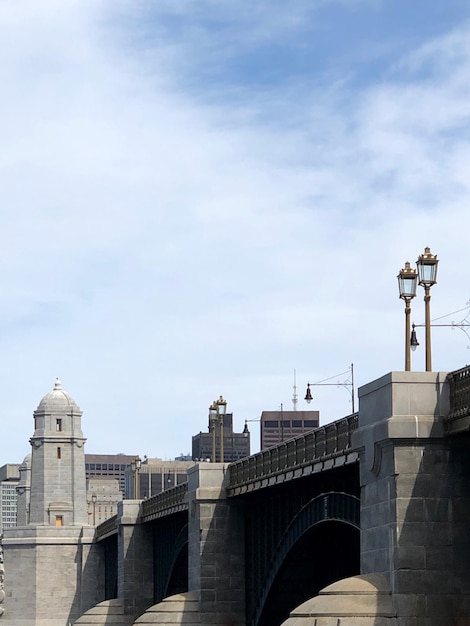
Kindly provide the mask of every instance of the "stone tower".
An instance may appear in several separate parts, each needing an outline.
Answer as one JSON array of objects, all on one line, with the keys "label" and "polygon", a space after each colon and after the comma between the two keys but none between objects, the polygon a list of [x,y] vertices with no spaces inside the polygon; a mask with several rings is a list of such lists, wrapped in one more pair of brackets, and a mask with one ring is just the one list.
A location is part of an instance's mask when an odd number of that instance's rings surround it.
[{"label": "stone tower", "polygon": [[35,430],[30,442],[32,446],[30,511],[29,524],[56,526],[80,526],[87,523],[85,465],[84,446],[85,441],[81,428],[81,419],[82,413],[72,398],[62,389],[60,381],[56,379],[54,389],[43,398],[34,412]]},{"label": "stone tower", "polygon": [[23,472],[19,487],[19,526],[5,530],[3,540],[5,568],[3,615],[0,616],[0,626],[69,626],[87,609],[104,599],[104,562],[100,551],[93,539],[95,530],[87,521],[84,439],[81,428],[82,413],[76,403],[61,387],[60,381],[56,380],[53,390],[42,399],[34,413],[34,433],[30,440],[32,448],[30,460],[27,456],[22,466]]}]

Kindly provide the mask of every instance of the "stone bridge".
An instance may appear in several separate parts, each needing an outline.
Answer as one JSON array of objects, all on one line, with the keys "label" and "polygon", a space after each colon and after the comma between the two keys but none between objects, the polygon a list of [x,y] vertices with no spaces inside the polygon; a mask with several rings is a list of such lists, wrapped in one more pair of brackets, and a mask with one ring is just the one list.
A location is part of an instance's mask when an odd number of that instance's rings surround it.
[{"label": "stone bridge", "polygon": [[123,502],[117,516],[98,527],[95,538],[102,555],[101,578],[103,602],[83,615],[76,623],[83,626],[90,624],[196,624],[230,626],[321,626],[366,625],[431,626],[470,625],[470,480],[470,367],[449,374],[433,373],[393,372],[359,389],[359,412],[233,464],[200,463],[189,471],[188,482],[148,500]]}]

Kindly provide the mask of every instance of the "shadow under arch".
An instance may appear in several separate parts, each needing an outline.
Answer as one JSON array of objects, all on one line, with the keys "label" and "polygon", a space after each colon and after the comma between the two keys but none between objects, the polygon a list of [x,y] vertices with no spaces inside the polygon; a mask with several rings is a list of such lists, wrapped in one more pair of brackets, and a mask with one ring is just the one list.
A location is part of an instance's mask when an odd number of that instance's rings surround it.
[{"label": "shadow under arch", "polygon": [[178,594],[183,593],[188,591],[188,524],[179,533],[174,549],[174,558],[170,564],[168,577],[164,592],[164,597],[172,596]]},{"label": "shadow under arch", "polygon": [[257,606],[251,626],[277,626],[285,620],[293,608],[315,595],[325,586],[342,578],[358,574],[360,570],[360,499],[347,493],[328,492],[312,498],[293,519],[285,531],[272,558]]},{"label": "shadow under arch", "polygon": [[174,516],[162,519],[154,527],[154,535],[153,539],[154,545],[154,602],[159,603],[167,596],[188,591],[188,521],[179,513]]}]

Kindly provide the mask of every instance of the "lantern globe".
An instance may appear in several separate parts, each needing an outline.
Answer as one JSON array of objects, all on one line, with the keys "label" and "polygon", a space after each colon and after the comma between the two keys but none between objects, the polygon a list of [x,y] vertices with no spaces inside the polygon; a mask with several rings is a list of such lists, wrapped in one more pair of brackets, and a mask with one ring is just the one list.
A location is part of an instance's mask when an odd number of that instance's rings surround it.
[{"label": "lantern globe", "polygon": [[437,282],[437,272],[438,262],[437,255],[431,254],[429,247],[426,247],[424,253],[418,257],[417,266],[420,286],[431,287]]},{"label": "lantern globe", "polygon": [[416,271],[411,267],[409,262],[406,262],[404,267],[399,273],[397,277],[398,279],[399,291],[399,298],[406,300],[410,300],[416,296],[416,291],[418,275]]}]

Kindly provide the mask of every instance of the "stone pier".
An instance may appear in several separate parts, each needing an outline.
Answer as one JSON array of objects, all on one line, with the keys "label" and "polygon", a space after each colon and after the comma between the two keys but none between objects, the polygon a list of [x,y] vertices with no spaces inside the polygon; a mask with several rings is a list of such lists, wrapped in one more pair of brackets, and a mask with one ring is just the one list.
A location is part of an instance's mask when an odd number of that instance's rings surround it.
[{"label": "stone pier", "polygon": [[196,591],[199,595],[201,615],[205,617],[200,623],[207,624],[226,624],[232,626],[245,626],[245,596],[244,527],[241,503],[227,501],[225,494],[227,465],[219,463],[200,463],[188,471],[189,535],[189,591]]},{"label": "stone pier", "polygon": [[429,372],[393,372],[359,389],[359,430],[353,443],[360,451],[361,507],[361,574],[382,573],[389,582],[400,626],[445,626],[470,624],[470,579],[468,572],[470,549],[470,452],[467,439],[445,437],[445,418],[449,412],[449,392],[445,374]]}]

